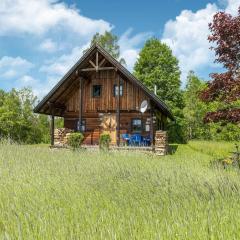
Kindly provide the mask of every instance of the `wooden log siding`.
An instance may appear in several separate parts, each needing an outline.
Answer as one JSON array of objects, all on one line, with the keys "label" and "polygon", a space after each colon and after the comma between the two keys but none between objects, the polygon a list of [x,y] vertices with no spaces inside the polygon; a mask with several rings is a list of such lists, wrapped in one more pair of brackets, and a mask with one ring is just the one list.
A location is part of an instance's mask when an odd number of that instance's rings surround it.
[{"label": "wooden log siding", "polygon": [[[81,58],[59,82],[39,104],[34,108],[34,112],[52,115],[52,121],[54,116],[60,116],[64,118],[64,127],[75,130],[77,130],[77,123],[80,119],[84,120],[85,126],[85,130],[84,134],[86,143],[90,144],[94,144],[98,143],[100,133],[104,131],[109,133],[114,138],[114,143],[119,142],[119,134],[126,133],[132,134],[132,119],[142,119],[143,128],[141,134],[144,135],[152,135],[152,140],[154,136],[154,132],[157,127],[153,125],[153,117],[149,108],[142,116],[140,110],[140,106],[143,100],[147,100],[154,110],[154,114],[158,114],[158,121],[154,121],[154,125],[160,126],[159,122],[167,118],[174,119],[171,113],[165,104],[152,93],[138,80],[104,50],[100,46],[95,45]],[[93,85],[101,85],[101,97],[92,97]],[[114,85],[117,85],[120,93],[119,82],[123,87],[123,96],[114,96]],[[151,126],[150,131],[145,132],[146,120]],[[51,107],[48,103],[53,103],[55,111],[53,115]],[[80,78],[85,79],[80,84]],[[82,84],[82,90],[79,88]]]},{"label": "wooden log siding", "polygon": [[[114,71],[104,71],[93,74],[90,81],[83,82],[83,106],[82,111],[86,113],[87,112],[106,111],[116,111],[118,102],[117,97],[114,97],[113,92],[114,86],[117,82],[114,78]],[[129,111],[134,110],[139,110],[141,102],[148,99],[144,93],[140,88],[135,86],[131,83],[125,79],[121,78],[121,83],[123,86],[123,95],[120,102],[120,109]],[[80,92],[79,87],[76,87],[67,101],[66,106],[66,112],[79,112],[79,104]],[[102,85],[102,96],[93,98],[92,95],[92,89],[93,85]]]}]

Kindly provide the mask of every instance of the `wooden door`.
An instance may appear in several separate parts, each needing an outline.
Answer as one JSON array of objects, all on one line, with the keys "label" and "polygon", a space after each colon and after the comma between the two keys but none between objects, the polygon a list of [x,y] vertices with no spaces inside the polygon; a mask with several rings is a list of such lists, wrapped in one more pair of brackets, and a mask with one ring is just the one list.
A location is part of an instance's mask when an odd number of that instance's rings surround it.
[{"label": "wooden door", "polygon": [[111,144],[116,144],[116,129],[117,125],[116,118],[116,114],[104,114],[102,118],[101,126],[102,132],[102,133],[106,133],[110,135],[111,139]]}]

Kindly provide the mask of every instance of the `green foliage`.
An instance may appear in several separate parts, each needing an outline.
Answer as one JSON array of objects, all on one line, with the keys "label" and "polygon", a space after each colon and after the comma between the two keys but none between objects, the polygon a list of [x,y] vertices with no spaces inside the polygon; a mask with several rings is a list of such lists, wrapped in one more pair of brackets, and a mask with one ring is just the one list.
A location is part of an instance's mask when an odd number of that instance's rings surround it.
[{"label": "green foliage", "polygon": [[139,57],[134,67],[134,75],[147,86],[150,90],[154,91],[154,85],[158,86],[157,87],[157,95],[171,107],[175,107],[182,108],[183,104],[182,95],[180,89],[181,82],[180,81],[180,72],[177,58],[173,55],[171,50],[166,44],[162,43],[156,38],[150,38],[145,44],[143,48],[139,53]]},{"label": "green foliage", "polygon": [[84,139],[84,137],[82,133],[78,132],[73,132],[75,133],[70,133],[68,140],[68,145],[74,149],[80,148],[81,145]]},{"label": "green foliage", "polygon": [[186,87],[184,93],[184,98],[185,106],[183,110],[184,116],[186,122],[187,128],[187,136],[188,140],[195,139],[207,138],[208,132],[207,126],[203,123],[203,119],[208,110],[208,106],[202,101],[200,100],[199,95],[204,88],[206,87],[206,83],[198,78],[194,73],[193,71],[190,71],[187,78],[187,82]]},{"label": "green foliage", "polygon": [[[96,43],[100,45],[102,47],[116,59],[120,61],[121,64],[125,64],[125,60],[122,58],[120,58],[120,48],[118,42],[118,37],[111,32],[107,31],[103,34],[96,33],[93,37],[91,41],[91,46],[95,44]],[[85,52],[89,49],[87,49],[83,52]]]},{"label": "green foliage", "polygon": [[216,123],[211,123],[206,126],[208,128],[209,132],[209,139],[217,140],[232,141],[240,141],[240,126],[236,124],[225,122],[220,122]]},{"label": "green foliage", "polygon": [[42,142],[47,143],[49,142],[49,121],[47,116],[43,115],[37,115],[33,113],[33,108],[36,102],[36,98],[32,93],[31,89],[26,88],[19,90],[13,89],[9,92],[0,91],[1,98],[0,103],[0,138],[7,138],[17,142],[26,143],[38,143]]},{"label": "green foliage", "polygon": [[[140,153],[113,152],[109,154],[102,154],[94,151],[76,152],[66,150],[56,151],[51,150],[47,147],[35,146],[0,145],[0,153],[1,185],[0,204],[0,216],[1,222],[0,235],[7,239],[149,239],[213,239],[239,239],[239,227],[240,223],[239,212],[240,176],[237,171],[231,169],[226,171],[210,168],[209,164],[213,156],[191,148],[187,145],[179,145],[175,154],[160,158],[156,156],[149,157]],[[211,150],[216,152],[222,149],[233,149],[233,144],[227,143],[202,142],[194,142],[198,150],[198,143],[205,151],[210,146]]]},{"label": "green foliage", "polygon": [[31,90],[32,89],[24,88],[20,90],[13,89],[9,92],[0,91],[1,98],[0,103],[0,138],[7,138],[17,142],[26,143],[35,143],[46,142],[47,140],[45,136],[49,133],[49,129],[47,119],[47,117],[40,117],[33,113],[33,107],[36,102],[36,98],[33,94]]},{"label": "green foliage", "polygon": [[[188,75],[186,88],[184,92],[184,98],[185,106],[183,110],[184,115],[187,127],[187,131],[188,139],[204,139],[222,141],[240,141],[240,127],[236,124],[226,122],[211,123],[205,124],[203,121],[205,114],[210,111],[212,112],[219,108],[223,109],[225,106],[225,108],[230,104],[226,105],[223,101],[214,101],[207,103],[203,102],[199,97],[200,93],[206,88],[206,83],[198,78],[192,71]],[[232,108],[239,106],[239,102],[237,101],[231,103]]]},{"label": "green foliage", "polygon": [[175,142],[186,142],[185,125],[182,110],[184,106],[183,95],[182,91],[180,89],[181,84],[180,77],[180,72],[177,58],[173,55],[171,50],[166,44],[162,43],[156,38],[150,38],[145,44],[143,48],[140,52],[139,57],[135,65],[134,70],[134,75],[147,86],[150,90],[154,91],[154,85],[158,86],[157,87],[157,96],[165,102],[171,110],[176,120],[175,122],[170,122],[168,125],[168,130],[169,140]]},{"label": "green foliage", "polygon": [[187,127],[186,122],[183,115],[182,110],[177,108],[174,108],[173,111],[172,111],[175,118],[175,122],[169,121],[167,125],[168,137],[168,141],[171,143],[187,143],[187,133],[186,129]]},{"label": "green foliage", "polygon": [[100,135],[99,144],[99,146],[101,150],[107,150],[109,149],[109,145],[111,141],[111,138],[109,134],[104,133]]}]

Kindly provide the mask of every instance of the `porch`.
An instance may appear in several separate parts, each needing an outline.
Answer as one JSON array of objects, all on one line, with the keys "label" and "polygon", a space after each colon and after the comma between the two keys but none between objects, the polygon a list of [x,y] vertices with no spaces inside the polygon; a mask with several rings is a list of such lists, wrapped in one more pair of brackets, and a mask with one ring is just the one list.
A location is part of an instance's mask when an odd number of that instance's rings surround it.
[{"label": "porch", "polygon": [[[167,133],[166,131],[163,131],[159,130],[161,131],[156,131],[154,135],[154,139],[152,141],[150,138],[142,136],[139,134],[133,134],[132,136],[128,134],[122,134],[120,144],[118,145],[111,143],[110,145],[110,149],[108,149],[113,151],[118,150],[133,151],[142,152],[156,152],[157,155],[166,155],[168,150],[168,146]],[[59,128],[61,129],[56,128],[54,132],[54,144],[50,146],[52,147],[50,148],[68,148],[68,144],[67,143],[69,135],[73,132],[74,132],[74,130],[63,128]],[[89,134],[86,138],[85,133],[84,136],[84,141],[81,147],[84,149],[91,150],[99,150],[99,145],[97,144],[88,144],[89,138]]]}]

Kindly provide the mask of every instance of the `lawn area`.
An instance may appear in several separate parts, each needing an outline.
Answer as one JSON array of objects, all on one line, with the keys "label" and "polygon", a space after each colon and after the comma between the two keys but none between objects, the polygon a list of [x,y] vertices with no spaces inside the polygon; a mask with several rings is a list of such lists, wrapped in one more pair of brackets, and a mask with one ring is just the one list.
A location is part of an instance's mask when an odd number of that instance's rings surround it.
[{"label": "lawn area", "polygon": [[185,239],[240,239],[240,176],[237,170],[226,170],[210,167],[210,161],[220,155],[228,155],[229,151],[233,150],[233,143],[191,142],[187,145],[179,145],[175,153],[164,157],[160,157],[137,153],[112,152],[108,154],[93,152],[74,152],[67,150],[51,150],[46,147],[36,146],[0,145],[0,239]]}]

